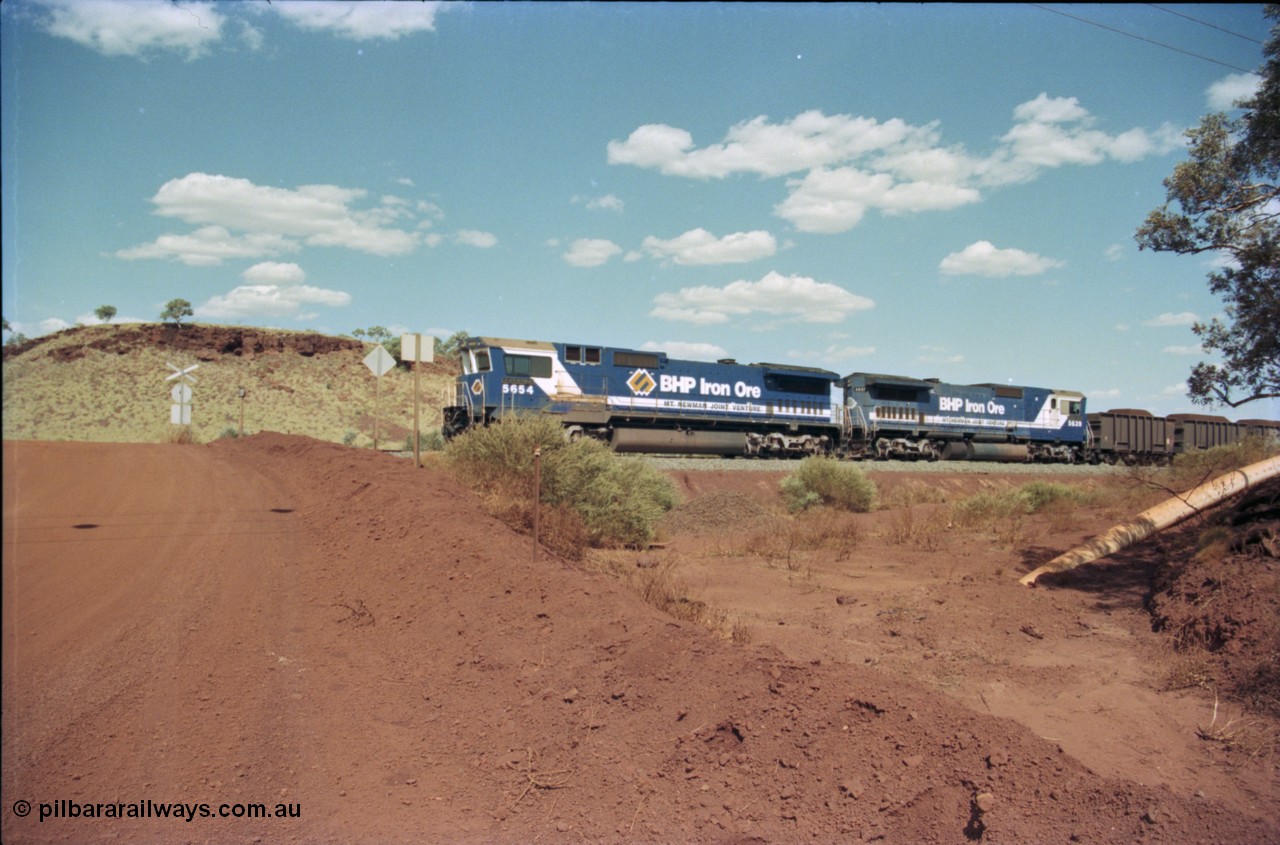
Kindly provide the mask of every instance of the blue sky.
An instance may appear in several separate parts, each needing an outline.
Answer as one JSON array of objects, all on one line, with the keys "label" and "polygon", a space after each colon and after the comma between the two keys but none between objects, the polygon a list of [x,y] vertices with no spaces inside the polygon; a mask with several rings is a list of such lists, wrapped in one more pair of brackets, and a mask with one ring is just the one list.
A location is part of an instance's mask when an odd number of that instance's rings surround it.
[{"label": "blue sky", "polygon": [[[1201,354],[1189,324],[1222,312],[1204,281],[1212,259],[1139,253],[1132,234],[1165,197],[1162,181],[1183,157],[1182,131],[1251,92],[1269,28],[1261,5],[1002,5],[149,2],[142,0],[7,0],[0,9],[4,317],[30,337],[93,318],[97,305],[116,305],[121,319],[154,321],[171,298],[191,300],[199,321],[347,333],[367,326],[664,349],[677,356],[791,363],[972,382],[1008,382],[1086,391],[1094,409],[1141,406],[1159,414],[1191,409],[1183,382]],[[1280,417],[1280,407],[1254,404],[1231,415]]]}]

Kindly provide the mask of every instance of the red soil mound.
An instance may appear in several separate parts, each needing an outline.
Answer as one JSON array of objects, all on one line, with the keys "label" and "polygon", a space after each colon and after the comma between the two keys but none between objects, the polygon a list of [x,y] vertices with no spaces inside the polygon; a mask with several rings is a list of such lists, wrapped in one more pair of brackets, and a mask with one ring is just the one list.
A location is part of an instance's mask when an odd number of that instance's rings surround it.
[{"label": "red soil mound", "polygon": [[[5,443],[4,448],[4,841],[9,842],[167,841],[580,842],[1272,842],[1274,824],[1138,783],[1105,779],[1014,722],[978,714],[943,696],[867,668],[819,661],[798,663],[765,646],[736,646],[648,607],[608,577],[584,573],[544,552],[534,565],[529,540],[482,514],[472,496],[441,474],[392,457],[296,437],[266,434],[207,446]],[[214,814],[226,802],[297,806],[293,819],[47,818],[13,812],[17,800],[40,802],[207,802]]]}]

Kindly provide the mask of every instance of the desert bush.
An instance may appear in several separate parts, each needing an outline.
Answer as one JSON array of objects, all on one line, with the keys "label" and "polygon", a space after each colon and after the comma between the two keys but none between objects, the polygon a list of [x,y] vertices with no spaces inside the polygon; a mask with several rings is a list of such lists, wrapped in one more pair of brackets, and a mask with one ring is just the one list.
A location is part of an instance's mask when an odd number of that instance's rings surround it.
[{"label": "desert bush", "polygon": [[167,436],[167,442],[174,444],[190,445],[196,442],[194,435],[190,426],[182,425],[184,426],[171,426]]},{"label": "desert bush", "polygon": [[909,507],[919,504],[938,504],[945,503],[948,497],[946,491],[938,486],[914,481],[891,488],[879,496],[879,507],[883,509],[892,509]]},{"label": "desert bush", "polygon": [[1170,486],[1180,490],[1193,488],[1219,475],[1263,460],[1280,453],[1280,446],[1274,440],[1251,435],[1234,444],[1181,453],[1175,457],[1169,472]]},{"label": "desert bush", "polygon": [[[420,430],[418,434],[419,452],[443,451],[445,444],[441,428],[436,427],[424,431]],[[410,431],[405,438],[404,451],[414,451],[413,435]]]},{"label": "desert bush", "polygon": [[876,489],[874,483],[857,467],[832,458],[810,457],[802,461],[796,471],[782,480],[781,489],[784,500],[791,511],[797,512],[819,504],[856,512],[868,512],[876,506]]},{"label": "desert bush", "polygon": [[545,508],[567,507],[578,514],[588,544],[596,546],[642,545],[652,540],[660,517],[677,503],[676,489],[670,479],[641,459],[618,457],[605,444],[589,439],[568,441],[557,418],[530,416],[470,430],[449,442],[445,451],[446,458],[462,477],[507,513],[521,510],[511,503],[524,501],[531,508],[535,448],[542,452],[540,499]]},{"label": "desert bush", "polygon": [[343,445],[352,446],[355,442],[358,436],[357,432],[353,430],[347,430],[343,436],[342,441]]},{"label": "desert bush", "polygon": [[1088,504],[1094,498],[1090,492],[1061,483],[1033,481],[1016,488],[1005,488],[993,491],[985,491],[960,500],[952,506],[952,516],[955,523],[966,528],[1041,512],[1054,506]]},{"label": "desert bush", "polygon": [[238,428],[234,426],[228,426],[222,430],[217,439],[234,439],[239,437],[240,433]]},{"label": "desert bush", "polygon": [[941,547],[943,535],[947,527],[947,519],[945,513],[938,511],[919,513],[909,506],[897,512],[889,522],[886,532],[886,539],[891,543],[898,545],[911,545],[927,551],[936,551]]},{"label": "desert bush", "polygon": [[1090,499],[1088,492],[1080,488],[1056,482],[1034,481],[1019,487],[1016,495],[1025,502],[1027,513],[1037,513],[1056,505],[1066,505],[1071,506],[1087,504]]}]

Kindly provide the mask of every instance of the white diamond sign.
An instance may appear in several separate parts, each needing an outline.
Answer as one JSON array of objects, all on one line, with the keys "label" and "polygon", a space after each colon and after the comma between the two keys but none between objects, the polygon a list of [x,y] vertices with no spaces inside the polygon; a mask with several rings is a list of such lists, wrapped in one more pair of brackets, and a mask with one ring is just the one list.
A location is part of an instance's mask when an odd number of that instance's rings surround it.
[{"label": "white diamond sign", "polygon": [[369,368],[376,377],[380,378],[394,368],[396,362],[389,352],[381,345],[377,345],[363,360],[364,364]]}]

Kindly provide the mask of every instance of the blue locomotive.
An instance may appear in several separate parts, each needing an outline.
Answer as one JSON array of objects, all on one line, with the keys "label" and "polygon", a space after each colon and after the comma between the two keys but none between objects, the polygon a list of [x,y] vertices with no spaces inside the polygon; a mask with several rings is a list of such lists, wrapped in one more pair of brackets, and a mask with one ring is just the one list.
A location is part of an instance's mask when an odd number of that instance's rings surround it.
[{"label": "blue locomotive", "polygon": [[607,441],[616,451],[755,456],[792,456],[830,453],[840,447],[842,418],[842,392],[836,372],[778,364],[739,364],[729,358],[715,363],[673,359],[663,352],[566,343],[473,337],[460,344],[462,374],[457,378],[454,404],[444,409],[444,434],[449,438],[471,425],[482,425],[515,414],[536,412],[559,416],[571,437],[589,436]]},{"label": "blue locomotive", "polygon": [[956,385],[935,380],[855,372],[842,381],[848,418],[845,451],[852,457],[922,459],[1077,462],[1085,459],[1089,430],[1085,421],[1085,397],[1081,392],[999,384]]}]

